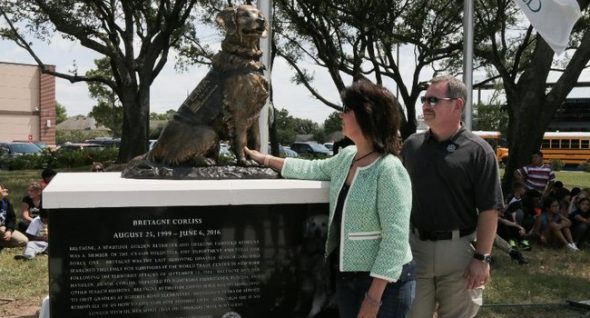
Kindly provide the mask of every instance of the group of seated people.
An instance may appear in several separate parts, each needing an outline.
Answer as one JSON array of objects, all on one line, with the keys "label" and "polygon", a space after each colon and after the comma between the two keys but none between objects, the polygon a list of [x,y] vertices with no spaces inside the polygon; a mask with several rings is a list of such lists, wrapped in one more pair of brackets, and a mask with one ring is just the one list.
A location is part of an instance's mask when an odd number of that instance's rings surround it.
[{"label": "group of seated people", "polygon": [[15,259],[29,260],[34,258],[38,254],[46,252],[48,246],[47,242],[48,236],[48,218],[47,211],[42,208],[42,200],[41,195],[43,189],[56,174],[53,170],[47,169],[42,172],[42,180],[38,182],[31,182],[27,188],[27,195],[21,200],[21,218],[18,223],[13,206],[8,198],[8,190],[4,185],[0,185],[0,249],[14,247],[24,247],[23,255],[16,255]]},{"label": "group of seated people", "polygon": [[508,242],[512,250],[531,250],[529,241],[533,240],[543,246],[549,246],[564,247],[572,251],[579,251],[589,239],[590,233],[590,188],[581,189],[576,187],[570,190],[564,187],[562,182],[557,181],[548,183],[546,190],[542,193],[534,189],[528,189],[523,182],[514,182],[512,192],[507,198],[506,208],[500,212],[497,233],[500,238]]}]

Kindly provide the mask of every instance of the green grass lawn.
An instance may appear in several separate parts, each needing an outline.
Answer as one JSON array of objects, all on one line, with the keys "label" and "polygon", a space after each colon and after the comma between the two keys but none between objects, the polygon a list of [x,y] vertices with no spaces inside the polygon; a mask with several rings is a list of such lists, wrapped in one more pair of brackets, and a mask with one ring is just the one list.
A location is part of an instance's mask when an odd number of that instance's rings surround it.
[{"label": "green grass lawn", "polygon": [[14,256],[18,254],[22,254],[23,249],[17,248],[5,249],[0,252],[0,298],[28,299],[40,301],[48,294],[48,255],[40,255],[30,261],[20,261],[14,260]]},{"label": "green grass lawn", "polygon": [[[493,266],[492,279],[484,294],[484,305],[478,317],[590,317],[590,313],[575,310],[565,305],[565,300],[590,300],[590,246],[586,246],[586,250],[574,253],[565,250],[545,249],[535,246],[532,252],[523,252],[530,262],[528,265],[520,265],[511,261],[509,257],[498,250],[494,254],[497,263]],[[11,305],[2,303],[1,299],[15,299],[38,304],[44,296],[48,294],[48,283],[47,256],[40,256],[29,262],[13,260],[14,255],[21,253],[22,249],[5,249],[0,252],[0,316],[3,316],[2,307]],[[40,171],[0,171],[0,182],[10,189],[10,197],[18,208],[29,182],[40,179]],[[557,179],[562,181],[566,186],[590,187],[590,174],[579,172],[557,172]]]},{"label": "green grass lawn", "polygon": [[582,188],[590,188],[590,173],[586,172],[558,171],[554,174],[556,174],[556,179],[562,181],[566,188],[570,189],[576,186]]},{"label": "green grass lawn", "polygon": [[494,253],[495,263],[492,269],[492,280],[484,292],[484,307],[478,317],[589,317],[590,311],[584,315],[566,304],[566,300],[590,300],[590,246],[586,246],[586,250],[579,252],[573,252],[563,249],[542,248],[534,245],[532,252],[522,252],[530,263],[524,266],[511,261],[509,256],[496,249]]},{"label": "green grass lawn", "polygon": [[41,171],[33,170],[28,170],[6,171],[2,170],[0,173],[0,184],[1,184],[9,189],[9,197],[8,197],[13,204],[17,215],[20,215],[19,208],[20,210],[20,203],[22,199],[26,194],[26,190],[30,182],[37,181],[41,180]]}]

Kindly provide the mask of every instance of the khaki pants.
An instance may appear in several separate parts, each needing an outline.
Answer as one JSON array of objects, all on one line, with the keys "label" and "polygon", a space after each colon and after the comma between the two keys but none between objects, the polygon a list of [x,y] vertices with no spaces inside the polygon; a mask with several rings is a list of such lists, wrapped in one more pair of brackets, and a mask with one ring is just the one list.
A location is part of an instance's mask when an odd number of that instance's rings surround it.
[{"label": "khaki pants", "polygon": [[493,246],[507,253],[508,254],[512,250],[512,246],[502,238],[498,235],[496,234],[494,241]]},{"label": "khaki pants", "polygon": [[0,247],[12,248],[13,247],[24,247],[28,241],[28,239],[25,235],[20,232],[16,230],[15,229],[12,233],[11,239],[9,241],[5,241],[3,238],[5,233],[6,228],[3,226],[1,227],[0,228]]},{"label": "khaki pants", "polygon": [[473,249],[470,243],[474,238],[475,234],[469,235],[451,240],[429,241],[421,241],[416,234],[410,233],[410,242],[413,255],[416,262],[416,293],[410,315],[413,318],[432,318],[435,310],[440,318],[475,317],[482,303],[482,297],[483,287],[472,290],[466,289],[466,282],[463,276],[464,271],[473,258]]}]

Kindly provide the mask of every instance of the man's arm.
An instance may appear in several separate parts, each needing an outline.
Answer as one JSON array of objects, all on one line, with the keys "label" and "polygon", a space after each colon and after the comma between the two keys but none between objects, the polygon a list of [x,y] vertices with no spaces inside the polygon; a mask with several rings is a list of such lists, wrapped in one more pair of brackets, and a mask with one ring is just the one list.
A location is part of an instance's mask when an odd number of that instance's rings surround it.
[{"label": "man's arm", "polygon": [[476,237],[476,251],[483,254],[491,254],[491,252],[497,228],[498,214],[497,210],[494,209],[485,211],[479,213]]},{"label": "man's arm", "polygon": [[520,170],[522,169],[516,169],[513,174],[513,178],[514,177],[516,181],[520,182],[524,182],[524,177],[521,171]]},{"label": "man's arm", "polygon": [[[476,244],[475,248],[477,253],[490,255],[496,233],[498,215],[497,210],[493,209],[491,210],[487,210],[479,213],[476,237]],[[469,264],[464,273],[468,290],[469,289],[473,289],[484,285],[490,280],[490,265],[482,261],[475,259],[473,259]]]}]

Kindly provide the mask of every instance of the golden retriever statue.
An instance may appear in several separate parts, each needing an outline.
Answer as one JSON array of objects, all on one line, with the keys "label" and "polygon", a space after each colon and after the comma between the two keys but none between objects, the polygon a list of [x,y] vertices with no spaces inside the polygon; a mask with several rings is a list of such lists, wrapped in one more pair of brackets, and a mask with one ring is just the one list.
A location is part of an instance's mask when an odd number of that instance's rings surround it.
[{"label": "golden retriever statue", "polygon": [[269,83],[263,75],[264,66],[259,60],[263,52],[258,47],[259,38],[266,37],[268,24],[258,9],[249,5],[241,5],[236,7],[226,7],[216,18],[217,23],[225,29],[226,35],[219,52],[213,57],[212,67],[206,76],[190,94],[162,132],[154,148],[146,154],[146,159],[152,162],[174,166],[209,166],[217,164],[220,140],[228,140],[239,166],[255,165],[247,160],[243,150],[245,146],[255,149],[260,149],[259,130],[259,114],[265,103],[269,94]]}]

